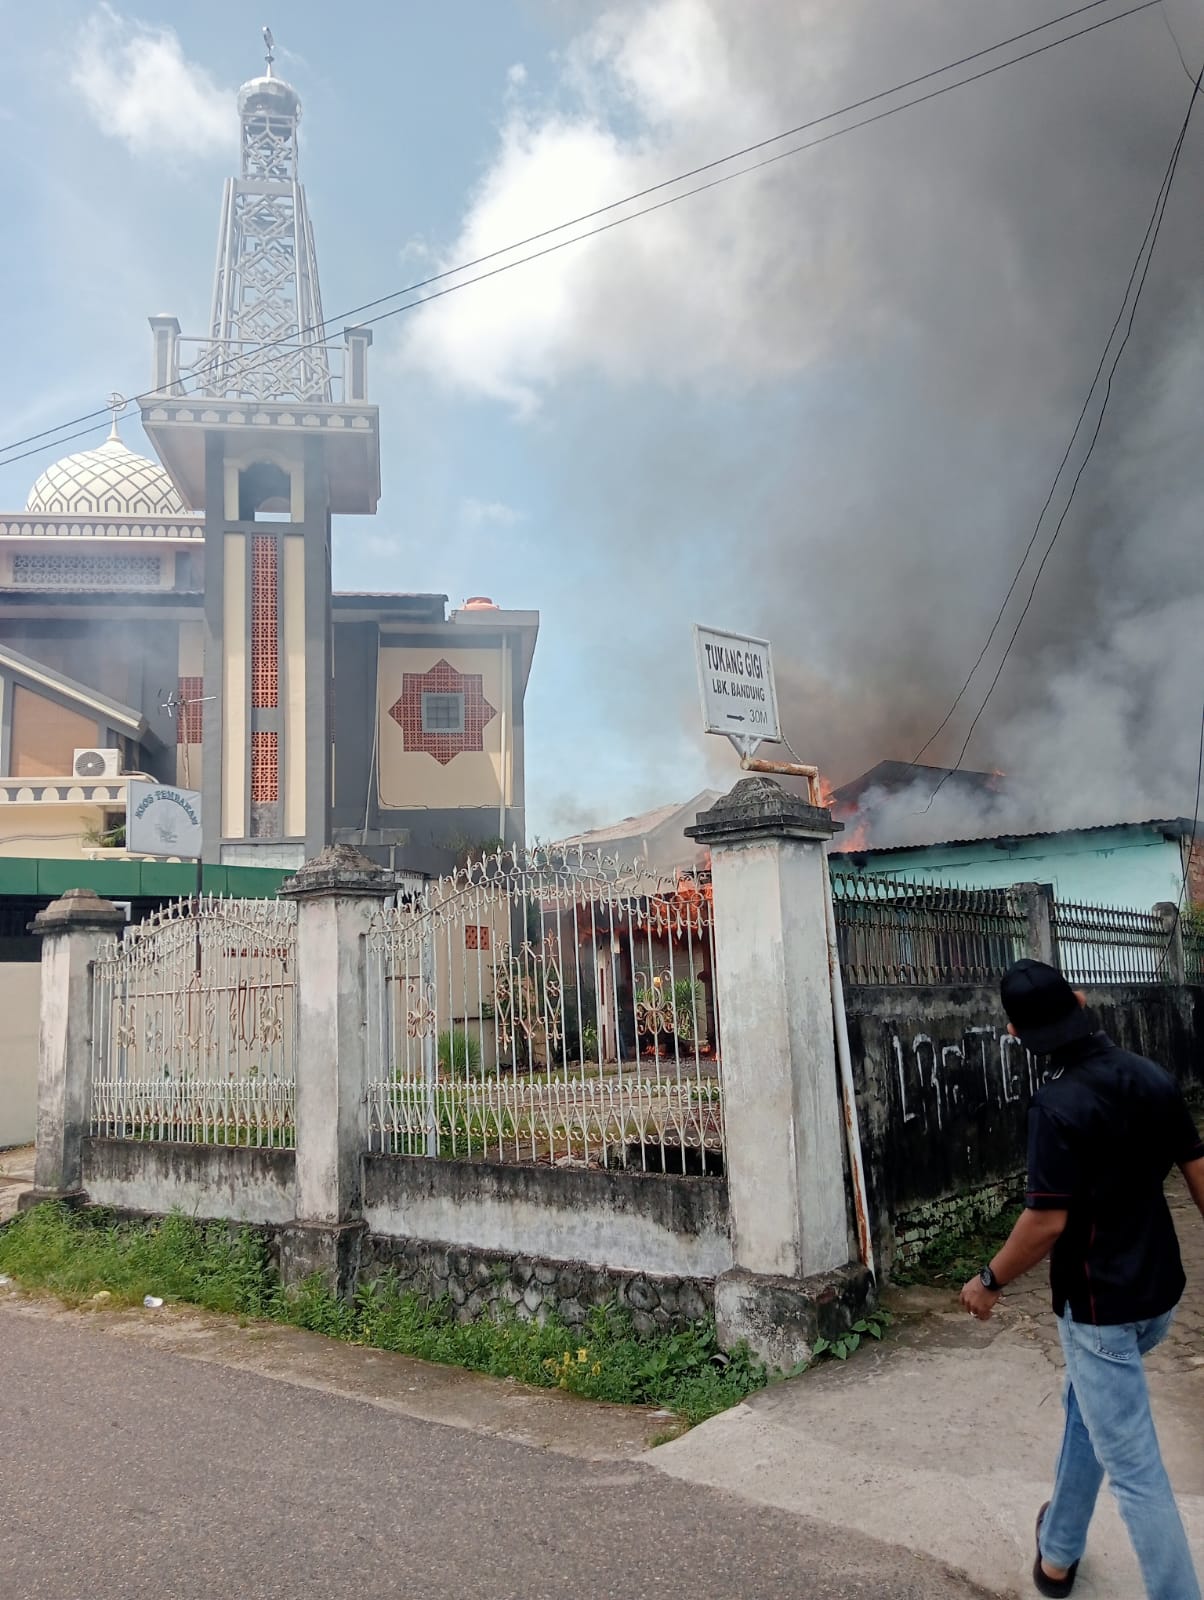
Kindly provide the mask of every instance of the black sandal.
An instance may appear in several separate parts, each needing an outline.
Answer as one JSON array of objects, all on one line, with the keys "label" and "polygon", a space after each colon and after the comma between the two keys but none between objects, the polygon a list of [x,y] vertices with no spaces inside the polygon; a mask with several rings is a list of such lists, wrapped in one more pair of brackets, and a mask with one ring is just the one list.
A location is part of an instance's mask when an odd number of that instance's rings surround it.
[{"label": "black sandal", "polygon": [[1050,1502],[1046,1502],[1039,1510],[1036,1525],[1036,1556],[1033,1569],[1033,1581],[1039,1593],[1053,1600],[1062,1600],[1071,1594],[1075,1581],[1079,1564],[1077,1561],[1071,1565],[1064,1579],[1055,1579],[1047,1575],[1042,1568],[1042,1558],[1040,1546],[1040,1534],[1045,1515],[1049,1508]]}]

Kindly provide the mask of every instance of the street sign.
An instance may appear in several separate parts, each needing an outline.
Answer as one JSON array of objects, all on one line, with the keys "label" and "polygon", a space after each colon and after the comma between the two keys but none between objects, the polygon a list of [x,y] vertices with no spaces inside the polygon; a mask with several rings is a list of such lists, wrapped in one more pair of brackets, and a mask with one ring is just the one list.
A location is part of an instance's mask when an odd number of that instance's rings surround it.
[{"label": "street sign", "polygon": [[202,848],[201,797],[199,792],[132,779],[127,785],[126,850],[132,853],[193,859],[200,857]]},{"label": "street sign", "polygon": [[781,736],[769,641],[694,625],[694,637],[705,732],[727,735],[742,755],[751,756],[759,741],[781,742]]}]

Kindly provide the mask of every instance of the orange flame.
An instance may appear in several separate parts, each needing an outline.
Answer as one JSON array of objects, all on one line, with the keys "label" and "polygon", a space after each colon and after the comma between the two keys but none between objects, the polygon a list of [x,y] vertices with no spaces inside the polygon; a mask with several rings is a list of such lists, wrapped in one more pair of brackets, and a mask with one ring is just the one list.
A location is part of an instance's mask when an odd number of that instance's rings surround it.
[{"label": "orange flame", "polygon": [[837,819],[845,823],[846,831],[836,836],[832,848],[842,852],[860,851],[868,847],[869,833],[869,822],[843,807],[837,799],[834,784],[821,773],[817,785],[820,806],[832,810]]}]

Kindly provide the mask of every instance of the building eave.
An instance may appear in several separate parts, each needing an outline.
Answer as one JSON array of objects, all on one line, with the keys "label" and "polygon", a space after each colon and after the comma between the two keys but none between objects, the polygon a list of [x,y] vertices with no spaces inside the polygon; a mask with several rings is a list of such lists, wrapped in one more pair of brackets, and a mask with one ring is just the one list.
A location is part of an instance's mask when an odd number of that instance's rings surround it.
[{"label": "building eave", "polygon": [[1116,833],[1125,830],[1145,830],[1159,833],[1167,840],[1192,839],[1200,832],[1200,824],[1187,817],[1145,819],[1052,830],[1042,830],[946,840],[923,844],[876,844],[852,850],[830,852],[832,856],[848,859],[984,846],[1006,849],[1014,845],[1038,840],[1064,838],[1071,835]]},{"label": "building eave", "polygon": [[148,727],[145,717],[136,709],[108,697],[6,646],[0,646],[0,668],[29,683],[84,707],[95,717],[129,737],[141,741],[147,737]]}]

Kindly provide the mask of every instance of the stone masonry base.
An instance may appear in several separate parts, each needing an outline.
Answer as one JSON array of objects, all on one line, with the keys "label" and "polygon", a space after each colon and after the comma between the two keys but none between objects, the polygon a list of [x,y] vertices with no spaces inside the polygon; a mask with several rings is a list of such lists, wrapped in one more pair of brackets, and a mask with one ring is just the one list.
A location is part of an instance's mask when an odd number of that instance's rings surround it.
[{"label": "stone masonry base", "polygon": [[873,1275],[863,1266],[852,1264],[834,1271],[800,1279],[754,1274],[737,1268],[723,1274],[714,1285],[718,1344],[728,1351],[742,1341],[770,1368],[786,1372],[809,1360],[818,1337],[836,1340],[877,1304]]},{"label": "stone masonry base", "polygon": [[909,1265],[922,1255],[928,1246],[942,1235],[967,1231],[992,1220],[1011,1206],[1018,1206],[1023,1198],[1024,1175],[1020,1173],[961,1194],[930,1201],[913,1208],[896,1219],[893,1266]]},{"label": "stone masonry base", "polygon": [[360,1254],[360,1282],[391,1272],[403,1290],[411,1289],[430,1301],[448,1297],[462,1322],[510,1310],[526,1321],[555,1314],[570,1327],[583,1323],[590,1309],[610,1302],[629,1312],[636,1332],[642,1336],[682,1329],[713,1311],[715,1285],[709,1280],[620,1272],[581,1264],[369,1234],[363,1238]]}]

